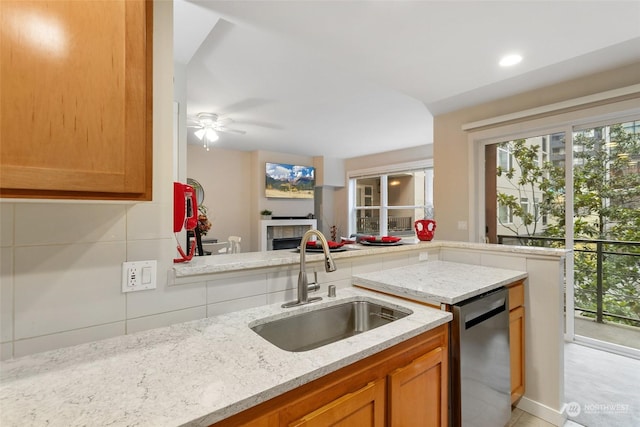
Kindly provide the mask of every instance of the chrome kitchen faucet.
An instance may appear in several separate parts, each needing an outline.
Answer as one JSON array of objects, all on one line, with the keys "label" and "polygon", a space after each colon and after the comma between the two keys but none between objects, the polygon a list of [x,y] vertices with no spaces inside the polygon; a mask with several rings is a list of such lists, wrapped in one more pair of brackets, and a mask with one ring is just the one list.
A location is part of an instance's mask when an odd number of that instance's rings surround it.
[{"label": "chrome kitchen faucet", "polygon": [[298,278],[298,300],[288,302],[282,305],[283,309],[307,304],[313,302],[322,300],[321,297],[308,298],[308,291],[315,291],[319,290],[320,286],[317,282],[317,274],[314,274],[314,281],[309,285],[305,269],[305,256],[307,243],[313,234],[317,236],[322,246],[325,259],[325,272],[332,272],[336,270],[335,263],[331,257],[328,243],[324,235],[319,230],[311,229],[306,232],[303,236],[300,245],[300,270]]}]

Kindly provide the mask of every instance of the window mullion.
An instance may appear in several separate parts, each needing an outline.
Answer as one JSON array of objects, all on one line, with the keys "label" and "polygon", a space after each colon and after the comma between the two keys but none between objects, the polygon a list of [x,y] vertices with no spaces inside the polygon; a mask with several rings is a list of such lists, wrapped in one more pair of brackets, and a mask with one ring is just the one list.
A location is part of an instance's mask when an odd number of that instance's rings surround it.
[{"label": "window mullion", "polygon": [[379,230],[380,236],[386,236],[388,233],[388,175],[380,175],[380,214],[379,218],[380,218]]}]

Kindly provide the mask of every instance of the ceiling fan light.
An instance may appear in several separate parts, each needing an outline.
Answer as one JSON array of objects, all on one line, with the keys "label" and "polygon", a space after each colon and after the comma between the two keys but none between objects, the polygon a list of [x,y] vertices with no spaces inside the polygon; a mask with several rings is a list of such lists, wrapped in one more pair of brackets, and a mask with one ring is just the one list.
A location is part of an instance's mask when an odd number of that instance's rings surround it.
[{"label": "ceiling fan light", "polygon": [[194,134],[198,139],[202,140],[205,134],[205,129],[200,129],[196,131],[195,130]]},{"label": "ceiling fan light", "polygon": [[218,140],[219,138],[218,134],[216,133],[214,129],[209,127],[210,128],[206,128],[205,134],[205,138],[206,138],[208,142],[214,142]]}]

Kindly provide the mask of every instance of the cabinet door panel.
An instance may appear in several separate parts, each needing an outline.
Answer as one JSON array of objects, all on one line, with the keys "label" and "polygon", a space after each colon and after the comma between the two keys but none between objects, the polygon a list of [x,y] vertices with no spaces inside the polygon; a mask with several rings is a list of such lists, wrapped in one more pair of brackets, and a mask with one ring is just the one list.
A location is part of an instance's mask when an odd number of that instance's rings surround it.
[{"label": "cabinet door panel", "polygon": [[60,197],[73,192],[98,193],[132,193],[136,196],[120,198],[149,199],[151,184],[151,10],[152,4],[143,0],[65,1],[2,1],[0,18],[2,27],[0,78],[1,168],[2,195],[12,197]]},{"label": "cabinet door panel", "polygon": [[522,281],[521,281],[516,284],[512,286],[508,286],[509,298],[509,310],[512,310],[516,308],[524,305],[524,285]]},{"label": "cabinet door panel", "polygon": [[525,355],[524,332],[524,307],[518,307],[510,312],[509,316],[510,320],[510,352],[511,374],[511,400],[512,404],[524,394],[525,382],[524,355]]},{"label": "cabinet door panel", "polygon": [[446,374],[443,369],[443,364],[446,353],[440,347],[417,359],[405,367],[397,369],[389,375],[389,391],[390,395],[389,424],[394,427],[427,426],[446,426],[447,422],[446,388],[442,381],[447,381]]},{"label": "cabinet door panel", "polygon": [[321,427],[332,426],[355,427],[383,427],[385,423],[385,380],[382,379],[375,382],[370,383],[361,389],[353,393],[350,393],[334,401],[289,425],[295,427]]}]

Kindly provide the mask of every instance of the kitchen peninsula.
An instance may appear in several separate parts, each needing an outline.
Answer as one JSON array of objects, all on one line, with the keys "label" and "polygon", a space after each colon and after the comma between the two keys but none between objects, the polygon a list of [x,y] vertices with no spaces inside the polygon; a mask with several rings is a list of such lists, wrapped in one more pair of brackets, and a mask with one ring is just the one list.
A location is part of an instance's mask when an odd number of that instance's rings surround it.
[{"label": "kitchen peninsula", "polygon": [[[338,272],[318,275],[324,300],[305,308],[335,303],[325,295],[327,284],[338,284],[338,299],[371,298],[410,309],[413,314],[372,331],[307,352],[293,353],[283,351],[263,340],[247,326],[254,321],[287,312],[272,297],[281,286],[292,291],[299,255],[295,253],[252,253],[202,258],[199,262],[173,267],[174,287],[205,280],[221,292],[242,288],[253,294],[265,292],[263,305],[200,320],[43,353],[3,362],[0,395],[3,407],[0,423],[4,425],[77,425],[96,424],[129,425],[137,423],[159,425],[208,425],[219,421],[392,347],[448,324],[452,316],[444,311],[378,293],[351,287],[351,276],[407,265],[439,260],[475,265],[498,266],[527,273],[527,328],[537,332],[527,334],[527,369],[546,373],[528,380],[527,393],[519,403],[526,410],[560,425],[562,398],[561,360],[562,328],[562,269],[565,251],[452,242],[429,242],[420,244],[349,251],[335,254]],[[308,254],[308,272],[320,264],[321,256]]]}]

